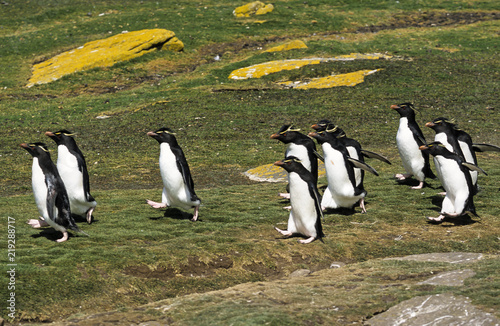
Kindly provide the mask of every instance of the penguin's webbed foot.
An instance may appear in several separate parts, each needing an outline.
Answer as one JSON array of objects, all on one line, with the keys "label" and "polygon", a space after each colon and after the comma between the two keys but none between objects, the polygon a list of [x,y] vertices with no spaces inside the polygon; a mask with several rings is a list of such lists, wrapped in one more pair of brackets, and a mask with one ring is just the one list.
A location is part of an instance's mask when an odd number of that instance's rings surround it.
[{"label": "penguin's webbed foot", "polygon": [[49,225],[46,221],[38,219],[31,219],[29,220],[28,220],[27,224],[34,228],[38,228],[45,227]]},{"label": "penguin's webbed foot", "polygon": [[424,182],[422,181],[421,180],[418,186],[414,186],[410,188],[412,189],[422,189],[424,185]]},{"label": "penguin's webbed foot", "polygon": [[285,230],[282,230],[276,227],[274,227],[276,231],[277,231],[284,236],[288,237],[292,236],[293,233],[289,231]]},{"label": "penguin's webbed foot", "polygon": [[58,239],[55,241],[59,243],[64,242],[68,240],[68,232],[61,232],[63,233],[63,237],[59,239]]},{"label": "penguin's webbed foot", "polygon": [[280,193],[279,196],[285,199],[290,199],[290,194],[288,193]]},{"label": "penguin's webbed foot", "polygon": [[86,219],[89,225],[90,224],[92,223],[92,215],[94,208],[95,207],[93,207],[89,209],[86,214]]},{"label": "penguin's webbed foot", "polygon": [[165,208],[168,206],[164,203],[160,203],[149,200],[146,200],[146,203],[152,207],[157,209],[161,208]]},{"label": "penguin's webbed foot", "polygon": [[440,223],[444,221],[445,215],[441,214],[440,215],[439,217],[427,217],[427,220],[430,222],[436,223]]},{"label": "penguin's webbed foot", "polygon": [[362,213],[363,214],[367,212],[364,204],[364,198],[361,198],[359,202],[359,205],[362,210],[361,214]]},{"label": "penguin's webbed foot", "polygon": [[285,210],[291,210],[292,208],[292,206],[286,206],[282,208]]},{"label": "penguin's webbed foot", "polygon": [[298,240],[298,243],[305,244],[310,243],[316,239],[315,237],[311,237],[307,239]]},{"label": "penguin's webbed foot", "polygon": [[394,177],[397,179],[403,181],[401,180],[406,180],[408,178],[412,176],[412,174],[396,174]]},{"label": "penguin's webbed foot", "polygon": [[192,222],[193,220],[193,222],[197,221],[199,213],[199,206],[195,206],[193,216],[191,219]]}]

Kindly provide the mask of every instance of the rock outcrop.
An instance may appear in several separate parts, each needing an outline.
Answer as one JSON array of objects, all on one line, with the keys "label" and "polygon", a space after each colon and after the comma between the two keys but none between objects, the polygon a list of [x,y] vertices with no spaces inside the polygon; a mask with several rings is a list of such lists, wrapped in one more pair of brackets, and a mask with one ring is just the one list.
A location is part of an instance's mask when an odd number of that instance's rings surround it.
[{"label": "rock outcrop", "polygon": [[308,48],[306,44],[303,41],[299,40],[295,40],[288,42],[278,46],[273,47],[263,52],[275,52],[292,50],[293,49]]},{"label": "rock outcrop", "polygon": [[65,75],[98,67],[106,67],[111,66],[118,62],[126,61],[160,49],[172,51],[182,51],[184,47],[183,43],[176,37],[174,32],[163,29],[150,29],[131,32],[125,32],[105,39],[89,42],[80,47],[60,54],[50,59],[33,66],[33,74],[26,86],[29,87],[39,84],[49,83],[58,79]]},{"label": "rock outcrop", "polygon": [[249,17],[252,15],[262,15],[271,12],[274,8],[275,7],[271,4],[265,4],[260,1],[253,1],[255,2],[248,3],[242,6],[236,8],[233,12],[233,14],[237,17]]}]

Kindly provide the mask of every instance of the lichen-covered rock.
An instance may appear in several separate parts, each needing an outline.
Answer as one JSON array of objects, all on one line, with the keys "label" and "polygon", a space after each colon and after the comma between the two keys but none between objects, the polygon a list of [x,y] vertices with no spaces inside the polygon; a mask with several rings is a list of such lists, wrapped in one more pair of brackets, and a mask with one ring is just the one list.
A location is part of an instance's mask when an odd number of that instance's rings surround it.
[{"label": "lichen-covered rock", "polygon": [[295,82],[290,81],[278,83],[287,87],[299,89],[314,89],[329,88],[343,86],[354,86],[364,82],[364,77],[374,73],[382,69],[377,69],[375,70],[362,70],[350,73],[328,76],[326,77],[314,78],[308,81],[302,82],[301,81]]},{"label": "lichen-covered rock", "polygon": [[266,62],[235,70],[229,75],[229,78],[239,80],[239,79],[258,78],[266,75],[284,70],[298,69],[306,65],[317,64],[324,62],[335,61],[369,60],[386,59],[390,59],[392,56],[377,53],[369,54],[352,53],[348,55],[342,55],[331,58],[317,58],[301,59],[281,60]]},{"label": "lichen-covered rock", "polygon": [[[286,171],[280,167],[273,164],[262,165],[251,169],[243,173],[246,176],[251,180],[261,182],[286,182],[288,179],[288,175]],[[326,175],[325,168],[323,162],[319,162],[318,167],[318,177],[322,177]]]},{"label": "lichen-covered rock", "polygon": [[271,12],[274,8],[272,4],[265,5],[265,4],[260,1],[253,1],[255,2],[248,3],[242,6],[236,8],[233,12],[233,14],[237,17],[249,17],[252,15],[262,15]]},{"label": "lichen-covered rock", "polygon": [[123,33],[105,39],[89,42],[80,47],[60,54],[50,59],[33,66],[33,73],[26,87],[30,87],[36,84],[44,84],[58,79],[65,75],[98,67],[106,67],[111,66],[118,62],[126,61],[158,49],[162,49],[174,51],[181,51],[184,47],[182,42],[176,37],[174,32],[163,29],[150,29]]},{"label": "lichen-covered rock", "polygon": [[271,52],[286,51],[294,49],[307,48],[307,46],[303,41],[299,40],[294,40],[275,47],[273,47],[263,52]]}]

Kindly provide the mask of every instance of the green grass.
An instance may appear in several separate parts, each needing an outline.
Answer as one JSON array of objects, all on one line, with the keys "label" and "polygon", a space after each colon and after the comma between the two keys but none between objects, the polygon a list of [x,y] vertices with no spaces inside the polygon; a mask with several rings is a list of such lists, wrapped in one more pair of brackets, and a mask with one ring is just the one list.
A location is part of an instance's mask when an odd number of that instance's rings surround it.
[{"label": "green grass", "polygon": [[[353,3],[341,1],[279,1],[270,15],[236,20],[231,12],[241,1],[190,1],[82,1],[43,1],[3,4],[0,14],[0,117],[3,127],[0,131],[0,181],[1,233],[7,235],[7,216],[16,218],[16,316],[23,321],[45,321],[113,309],[128,309],[157,300],[230,287],[237,284],[278,279],[302,267],[316,271],[328,268],[332,261],[351,263],[364,274],[372,259],[430,252],[459,251],[498,254],[500,225],[498,153],[478,153],[479,165],[489,174],[478,179],[482,190],[474,199],[479,216],[472,225],[427,225],[424,218],[439,213],[439,181],[431,180],[428,187],[418,192],[396,182],[391,175],[403,171],[394,141],[399,118],[389,105],[410,101],[420,110],[417,118],[428,140],[435,136],[424,123],[442,115],[453,119],[477,141],[500,145],[498,103],[498,14],[494,1],[366,1]],[[292,122],[305,132],[321,118],[331,118],[365,148],[388,156],[393,165],[369,161],[381,176],[366,175],[368,214],[327,214],[324,223],[325,241],[300,246],[294,239],[281,239],[271,226],[285,226],[288,215],[277,193],[284,190],[284,184],[262,184],[249,181],[241,172],[282,158],[285,146],[268,139],[282,124]],[[23,142],[46,141],[55,160],[57,147],[43,133],[64,128],[77,132],[76,140],[87,158],[92,192],[98,203],[93,224],[78,223],[90,237],[76,236],[61,245],[52,241],[60,235],[50,230],[29,229],[23,222],[38,215],[31,190],[31,157],[17,145]],[[185,45],[183,53],[156,52],[104,69],[94,69],[61,78],[53,83],[25,88],[33,64],[89,41],[122,32],[149,28],[170,28]],[[179,210],[156,211],[145,205],[145,199],[160,200],[162,186],[158,164],[159,146],[145,133],[163,126],[174,128],[190,165],[197,191],[202,200],[199,223],[190,223]],[[222,312],[227,323],[261,324],[265,321],[292,324],[312,319],[313,311],[289,315],[285,307],[271,313],[267,302],[254,311],[224,300],[188,317],[177,311],[171,318],[194,323]],[[330,62],[244,81],[227,79],[232,70],[267,61],[311,57],[332,57],[353,52],[366,53],[379,52],[394,55],[395,60]],[[475,304],[498,310],[498,277],[494,276],[499,261],[494,259],[473,265],[477,275],[456,293],[472,297]],[[383,69],[357,86],[304,91],[280,89],[275,83],[376,68]],[[380,305],[371,305],[363,292],[340,314],[354,322],[385,308]],[[263,49],[294,39],[304,40],[309,48],[279,53],[262,53]],[[7,292],[5,241],[0,282],[2,302]],[[388,294],[400,301],[409,296],[402,287]],[[432,266],[396,266],[401,273]],[[217,53],[223,56],[221,61],[212,60]]]}]

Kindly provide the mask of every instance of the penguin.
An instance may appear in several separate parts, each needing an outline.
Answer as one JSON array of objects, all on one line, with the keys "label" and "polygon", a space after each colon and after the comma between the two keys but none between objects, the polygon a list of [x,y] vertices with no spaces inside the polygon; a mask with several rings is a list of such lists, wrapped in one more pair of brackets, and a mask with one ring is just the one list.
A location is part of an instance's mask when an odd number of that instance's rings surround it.
[{"label": "penguin", "polygon": [[[315,181],[317,182],[318,176],[318,158],[322,159],[322,158],[317,151],[315,142],[309,136],[300,133],[300,129],[294,129],[291,124],[286,124],[281,127],[278,132],[271,135],[270,139],[276,139],[287,145],[285,153],[285,158],[289,156],[294,156],[301,160],[303,166],[312,173]],[[287,199],[291,196],[287,193],[282,193],[279,195]]]},{"label": "penguin", "polygon": [[392,163],[385,157],[377,153],[363,149],[359,142],[352,138],[348,138],[344,130],[339,127],[335,125],[329,120],[324,119],[311,126],[317,132],[325,131],[330,132],[343,143],[346,147],[351,157],[364,161],[364,158],[374,158],[379,160],[387,164],[391,165]]},{"label": "penguin", "polygon": [[61,130],[54,132],[47,131],[45,135],[51,138],[57,144],[58,148],[57,168],[66,188],[70,202],[71,210],[72,213],[80,216],[85,216],[88,223],[92,223],[92,215],[97,203],[93,196],[90,193],[89,176],[86,163],[84,156],[73,138],[74,134],[66,130]]},{"label": "penguin", "polygon": [[315,138],[322,147],[324,156],[325,167],[328,184],[328,188],[333,199],[332,208],[353,208],[358,202],[364,214],[366,210],[364,203],[364,198],[367,193],[363,186],[362,182],[358,184],[355,177],[354,168],[359,168],[372,173],[378,176],[377,171],[365,163],[349,156],[346,147],[335,137],[330,133],[324,131],[319,133],[313,132],[309,133],[309,136]]},{"label": "penguin", "polygon": [[146,201],[151,207],[156,208],[176,207],[187,210],[193,208],[195,209],[191,221],[195,221],[198,219],[199,209],[201,202],[194,190],[194,185],[188,164],[184,154],[176,139],[175,134],[170,128],[161,128],[153,132],[148,132],[147,135],[157,140],[160,145],[160,156],[159,158],[160,170],[164,186],[162,194],[162,202],[160,203],[149,200]]},{"label": "penguin", "polygon": [[41,218],[39,219],[29,219],[28,224],[35,228],[50,226],[63,234],[62,238],[55,240],[59,243],[68,240],[68,230],[86,234],[79,229],[71,215],[70,203],[66,189],[62,179],[59,174],[57,169],[51,158],[48,150],[46,144],[38,142],[28,144],[23,142],[20,146],[28,151],[33,156],[32,173],[32,186],[35,199]]},{"label": "penguin", "polygon": [[[426,123],[426,126],[434,130],[436,133],[434,140],[440,142],[450,151],[455,153],[467,162],[478,165],[475,152],[494,151],[500,151],[500,147],[489,144],[474,144],[470,135],[466,132],[458,128],[454,121],[448,119],[443,117],[439,117],[430,122]],[[477,171],[470,171],[473,183],[477,192],[478,187],[477,183],[478,173]]]},{"label": "penguin", "polygon": [[458,217],[470,213],[477,216],[473,200],[473,196],[476,194],[469,170],[472,170],[486,174],[483,170],[476,165],[465,161],[462,157],[450,151],[440,142],[433,142],[429,144],[420,146],[419,149],[428,153],[434,156],[438,163],[436,166],[440,180],[446,192],[439,217],[426,217],[430,222],[441,222],[447,217]]},{"label": "penguin", "polygon": [[419,147],[425,144],[426,142],[422,132],[415,119],[415,113],[413,105],[410,103],[404,103],[397,105],[392,105],[390,108],[397,111],[400,115],[400,122],[396,137],[397,147],[405,169],[407,174],[396,174],[395,177],[400,180],[405,180],[413,176],[420,182],[418,186],[410,187],[413,189],[423,189],[425,177],[434,179],[435,177],[430,167],[429,158],[429,154],[424,151],[420,151]]},{"label": "penguin", "polygon": [[287,171],[290,188],[290,199],[292,208],[289,216],[287,230],[282,230],[276,227],[274,229],[284,236],[289,237],[295,234],[300,234],[308,238],[299,240],[299,243],[305,244],[324,237],[321,221],[323,216],[321,211],[319,198],[320,198],[315,179],[311,172],[305,168],[297,157],[289,156],[283,160],[275,162],[274,164],[281,167]]}]

